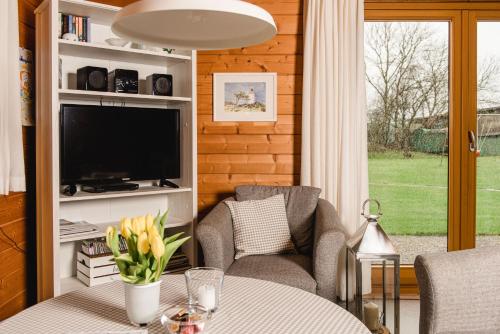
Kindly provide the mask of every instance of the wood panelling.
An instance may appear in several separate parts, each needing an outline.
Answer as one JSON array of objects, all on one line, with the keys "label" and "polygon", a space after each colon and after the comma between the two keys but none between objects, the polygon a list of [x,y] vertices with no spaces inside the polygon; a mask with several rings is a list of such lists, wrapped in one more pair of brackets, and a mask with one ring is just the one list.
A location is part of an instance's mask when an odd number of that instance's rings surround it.
[{"label": "wood panelling", "polygon": [[[198,57],[198,191],[198,207],[201,216],[222,199],[231,195],[234,191],[234,187],[241,184],[261,184],[290,185],[299,183],[300,165],[300,149],[303,53],[302,21],[302,0],[253,0],[249,1],[260,6],[272,13],[278,28],[278,35],[271,40],[259,45],[229,50],[199,52]],[[278,113],[277,122],[213,122],[213,74],[217,72],[278,72],[278,95],[277,99]]]},{"label": "wood panelling", "polygon": [[[23,135],[27,182],[27,193],[12,193],[8,196],[0,195],[0,321],[18,312],[34,302],[36,297],[35,293],[36,283],[35,267],[36,257],[34,252],[35,242],[34,200],[35,192],[34,184],[35,156],[35,128],[24,128]],[[19,37],[21,46],[34,51],[35,47],[35,20],[33,12],[42,0],[19,0]]]}]

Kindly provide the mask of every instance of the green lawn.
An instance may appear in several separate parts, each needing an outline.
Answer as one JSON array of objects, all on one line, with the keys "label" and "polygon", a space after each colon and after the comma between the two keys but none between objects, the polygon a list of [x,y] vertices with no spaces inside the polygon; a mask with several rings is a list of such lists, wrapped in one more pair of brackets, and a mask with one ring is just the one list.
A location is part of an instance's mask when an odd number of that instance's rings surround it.
[{"label": "green lawn", "polygon": [[[402,154],[397,152],[388,152],[384,153],[369,153],[369,189],[371,198],[379,199],[382,205],[383,216],[380,222],[387,233],[395,235],[445,235],[447,231],[447,176],[448,162],[447,158],[435,155],[416,153],[409,159],[403,158]],[[478,171],[477,234],[500,234],[500,156],[490,156],[478,158]]]}]

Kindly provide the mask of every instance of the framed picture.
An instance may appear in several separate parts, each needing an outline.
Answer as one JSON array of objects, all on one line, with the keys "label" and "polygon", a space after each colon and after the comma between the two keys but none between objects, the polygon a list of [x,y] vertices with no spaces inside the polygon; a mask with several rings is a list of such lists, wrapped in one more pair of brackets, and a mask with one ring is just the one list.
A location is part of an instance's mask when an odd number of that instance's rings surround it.
[{"label": "framed picture", "polygon": [[263,121],[272,122],[277,120],[277,73],[214,73],[213,88],[213,105],[214,121],[236,121],[240,122],[249,121]]}]

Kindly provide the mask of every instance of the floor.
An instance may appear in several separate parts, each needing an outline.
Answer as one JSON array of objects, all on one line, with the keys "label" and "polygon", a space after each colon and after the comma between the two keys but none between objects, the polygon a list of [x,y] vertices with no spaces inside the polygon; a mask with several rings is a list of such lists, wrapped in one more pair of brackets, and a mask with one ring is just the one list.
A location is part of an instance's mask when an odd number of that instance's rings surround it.
[{"label": "floor", "polygon": [[[419,314],[419,300],[400,300],[400,334],[418,334]],[[392,334],[393,323],[394,317],[393,307],[393,303],[388,301],[387,309],[387,317],[386,319],[388,328],[390,329]],[[381,300],[374,300],[375,303],[379,304],[379,309],[382,310],[382,304]]]}]

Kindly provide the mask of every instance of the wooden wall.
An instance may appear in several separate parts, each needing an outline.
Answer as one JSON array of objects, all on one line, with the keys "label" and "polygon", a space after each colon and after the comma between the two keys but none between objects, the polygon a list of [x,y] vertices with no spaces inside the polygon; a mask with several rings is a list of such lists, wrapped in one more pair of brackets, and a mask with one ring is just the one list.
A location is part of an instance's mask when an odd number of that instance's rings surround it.
[{"label": "wooden wall", "polygon": [[[35,198],[35,129],[24,127],[23,133],[25,160],[27,170],[28,188],[26,193],[12,193],[7,196],[0,194],[0,321],[12,315],[34,303],[36,296],[36,281],[35,232],[35,208],[34,204]],[[35,20],[33,12],[42,0],[18,0],[19,10],[19,29],[20,45],[33,51],[35,47]]]},{"label": "wooden wall", "polygon": [[[273,39],[260,45],[239,49],[219,51],[199,52],[198,58],[198,206],[201,215],[222,199],[232,194],[236,184],[263,184],[290,185],[299,183],[300,165],[300,139],[301,125],[302,57],[302,0],[248,0],[264,8],[272,14],[278,27],[278,35]],[[213,72],[278,72],[278,119],[277,123],[213,122],[212,97],[212,76]]]}]

